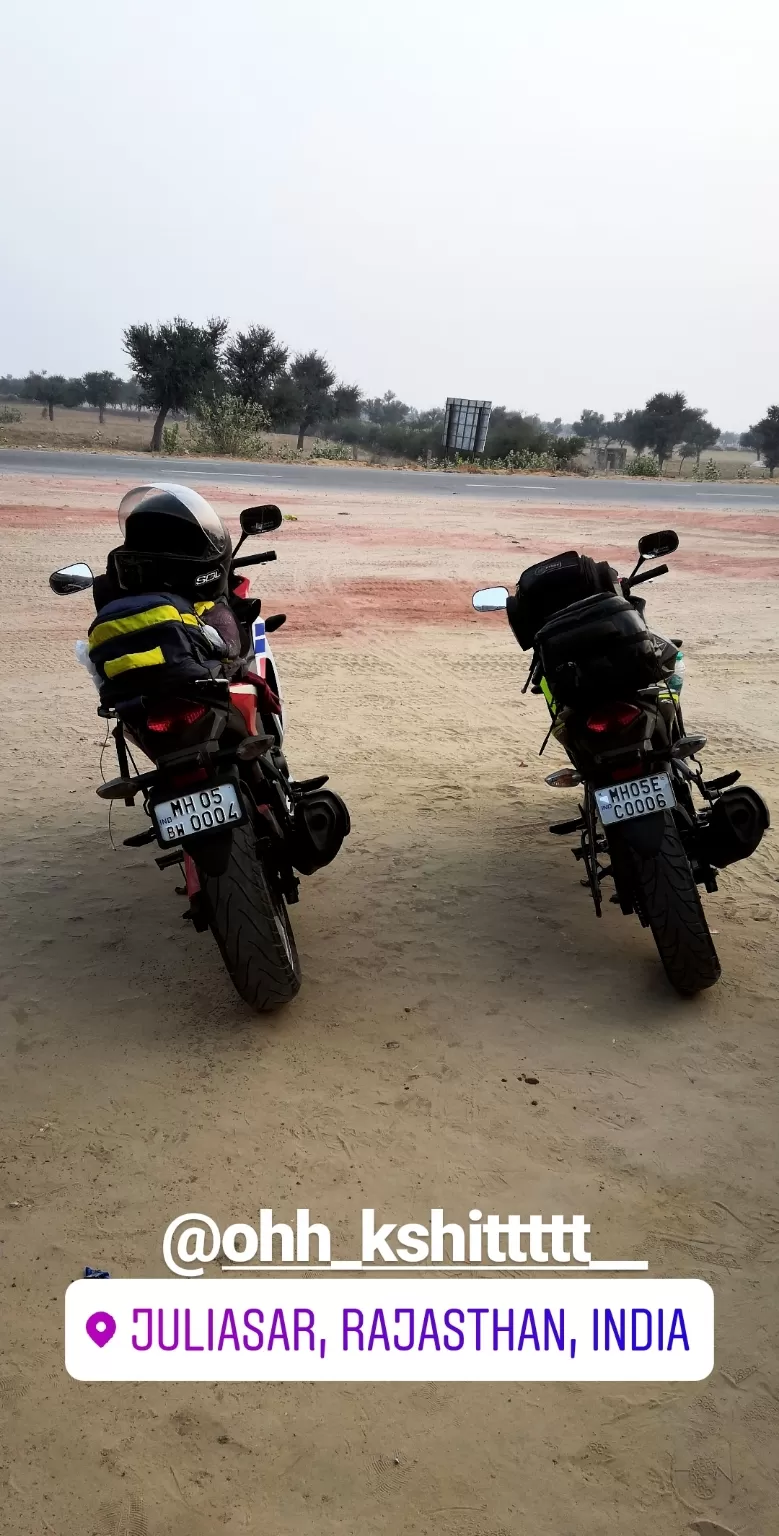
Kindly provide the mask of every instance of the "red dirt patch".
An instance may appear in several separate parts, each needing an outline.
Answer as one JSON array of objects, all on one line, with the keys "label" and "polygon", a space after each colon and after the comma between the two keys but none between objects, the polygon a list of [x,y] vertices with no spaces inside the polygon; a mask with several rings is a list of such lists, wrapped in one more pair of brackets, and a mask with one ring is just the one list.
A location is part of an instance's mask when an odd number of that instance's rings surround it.
[{"label": "red dirt patch", "polygon": [[[313,636],[326,634],[333,638],[349,633],[373,631],[377,628],[406,628],[411,625],[457,625],[484,621],[472,608],[472,592],[480,583],[449,580],[357,578],[324,585],[310,585],[299,593],[278,599],[274,606],[284,610],[289,616],[284,638],[306,640]],[[769,562],[753,559],[734,562],[725,556],[698,559],[690,556],[683,567],[686,574],[718,576],[722,575],[756,579],[779,579],[779,559]]]},{"label": "red dirt patch", "polygon": [[328,585],[310,586],[302,593],[278,602],[288,614],[288,625],[283,634],[303,640],[326,634],[332,638],[357,631],[371,632],[378,627],[406,627],[410,625],[449,625],[478,620],[470,602],[474,588],[470,582],[358,578]]}]

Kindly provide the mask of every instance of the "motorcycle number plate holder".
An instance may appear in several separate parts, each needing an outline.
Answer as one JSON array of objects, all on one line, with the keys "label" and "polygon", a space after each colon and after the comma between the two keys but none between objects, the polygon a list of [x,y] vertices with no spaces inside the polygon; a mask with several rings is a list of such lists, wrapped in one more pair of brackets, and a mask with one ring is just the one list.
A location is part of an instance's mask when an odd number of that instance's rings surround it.
[{"label": "motorcycle number plate holder", "polygon": [[677,803],[669,775],[665,773],[655,773],[595,790],[595,796],[599,817],[602,825],[624,824],[650,814],[672,809]]},{"label": "motorcycle number plate holder", "polygon": [[246,820],[245,809],[235,784],[228,782],[182,793],[169,800],[161,801],[150,806],[160,844],[165,847],[181,842],[187,838],[229,827],[236,827]]}]

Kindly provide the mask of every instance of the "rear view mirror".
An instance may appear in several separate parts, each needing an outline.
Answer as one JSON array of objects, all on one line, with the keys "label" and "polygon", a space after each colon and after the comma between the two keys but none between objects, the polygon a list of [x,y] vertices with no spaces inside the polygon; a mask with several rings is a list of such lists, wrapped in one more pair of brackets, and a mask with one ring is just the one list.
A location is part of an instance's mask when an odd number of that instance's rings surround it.
[{"label": "rear view mirror", "polygon": [[282,524],[282,515],[280,509],[275,504],[267,504],[244,509],[240,515],[240,525],[244,535],[254,535],[275,531]]},{"label": "rear view mirror", "polygon": [[57,595],[69,595],[89,589],[93,583],[93,574],[89,566],[84,563],[75,563],[60,569],[51,574],[49,580],[50,586]]},{"label": "rear view mirror", "polygon": [[661,530],[641,537],[638,542],[638,549],[641,556],[646,559],[652,559],[666,556],[673,553],[679,546],[679,538],[674,530]]},{"label": "rear view mirror", "polygon": [[493,587],[478,590],[473,594],[472,601],[474,609],[478,612],[489,612],[505,610],[509,594],[505,587]]}]

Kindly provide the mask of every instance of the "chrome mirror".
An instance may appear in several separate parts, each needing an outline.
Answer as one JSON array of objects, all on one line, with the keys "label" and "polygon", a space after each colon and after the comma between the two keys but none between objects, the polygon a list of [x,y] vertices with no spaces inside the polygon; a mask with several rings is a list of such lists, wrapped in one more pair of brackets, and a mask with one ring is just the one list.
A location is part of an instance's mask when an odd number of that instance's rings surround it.
[{"label": "chrome mirror", "polygon": [[472,602],[474,609],[478,612],[491,612],[505,610],[509,594],[506,588],[501,586],[482,589],[477,590],[473,595]]}]

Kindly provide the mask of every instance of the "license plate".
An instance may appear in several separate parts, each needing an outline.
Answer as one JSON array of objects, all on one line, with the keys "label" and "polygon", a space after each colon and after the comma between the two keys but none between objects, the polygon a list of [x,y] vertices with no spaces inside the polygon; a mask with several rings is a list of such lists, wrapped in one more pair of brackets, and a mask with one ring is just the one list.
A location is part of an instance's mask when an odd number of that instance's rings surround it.
[{"label": "license plate", "polygon": [[676,802],[669,775],[665,773],[659,773],[596,790],[595,794],[600,820],[603,825],[626,822],[657,812],[673,808]]},{"label": "license plate", "polygon": [[178,842],[188,837],[227,826],[236,826],[245,820],[244,809],[235,786],[229,782],[189,793],[182,794],[168,801],[159,802],[151,807],[158,831],[159,840],[165,844]]}]

